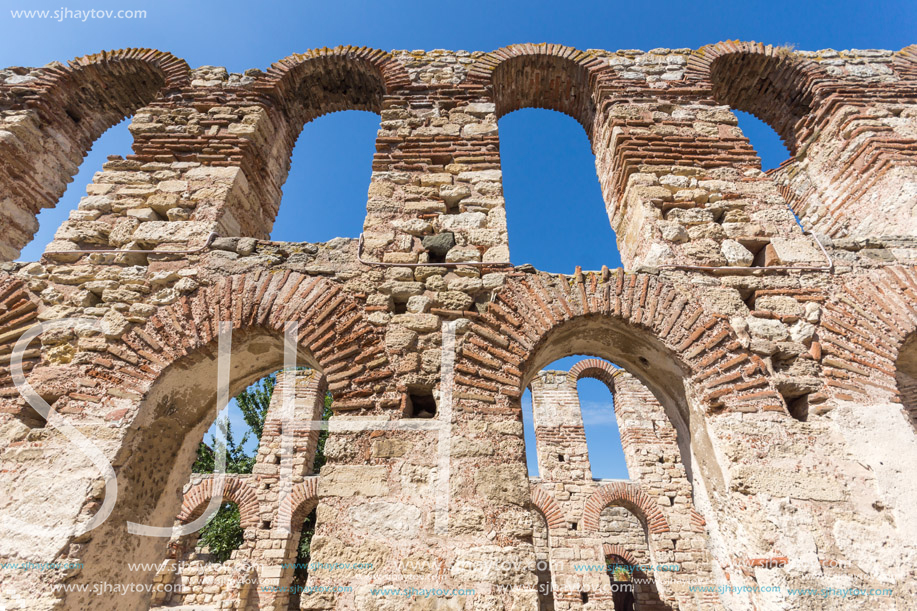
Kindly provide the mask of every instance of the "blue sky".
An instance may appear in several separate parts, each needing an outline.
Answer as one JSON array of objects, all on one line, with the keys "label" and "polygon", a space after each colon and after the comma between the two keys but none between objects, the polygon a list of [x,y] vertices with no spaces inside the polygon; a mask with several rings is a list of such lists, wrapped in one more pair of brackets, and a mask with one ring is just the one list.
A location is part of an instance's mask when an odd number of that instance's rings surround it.
[{"label": "blue sky", "polygon": [[[130,0],[56,1],[4,0],[0,20],[0,66],[38,66],[98,51],[126,47],[149,47],[171,52],[193,66],[221,65],[236,73],[252,67],[263,68],[292,53],[318,47],[351,44],[385,49],[447,49],[490,50],[517,42],[556,42],[579,48],[636,49],[696,47],[728,39],[756,40],[774,44],[793,44],[797,49],[900,48],[916,42],[917,2],[820,1],[666,2],[523,2],[463,0],[459,3],[377,2],[209,2]],[[499,125],[512,262],[531,263],[547,271],[571,273],[577,264],[588,270],[620,262],[602,202],[589,143],[582,127],[571,118],[545,110],[519,110],[501,119]],[[378,116],[356,111],[328,115],[306,126],[293,154],[293,164],[273,239],[322,242],[336,236],[356,237],[361,230]],[[22,260],[36,260],[109,154],[130,154],[130,139],[126,121],[105,133],[96,143],[58,207],[41,214],[39,234],[23,253]],[[625,477],[614,423],[602,413],[602,404],[610,410],[611,397],[603,385],[587,380],[579,384],[596,477]],[[761,156],[765,169],[778,165],[788,154],[770,128],[742,112],[739,123]],[[146,10],[145,19],[13,19],[12,10]],[[566,359],[559,368],[568,369],[576,359]]]}]

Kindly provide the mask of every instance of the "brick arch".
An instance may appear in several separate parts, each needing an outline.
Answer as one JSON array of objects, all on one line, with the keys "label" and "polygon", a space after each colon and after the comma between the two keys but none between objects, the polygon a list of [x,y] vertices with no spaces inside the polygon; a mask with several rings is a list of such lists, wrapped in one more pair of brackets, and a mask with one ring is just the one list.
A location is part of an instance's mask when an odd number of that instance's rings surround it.
[{"label": "brick arch", "polygon": [[[71,95],[85,96],[89,94],[102,94],[100,102],[115,105],[142,98],[144,104],[150,102],[150,94],[182,88],[190,85],[190,68],[185,61],[169,53],[151,49],[129,48],[90,54],[72,59],[65,65],[56,63],[40,69],[42,74],[33,81],[12,86],[0,85],[0,97],[5,103],[4,108],[44,108],[67,100]],[[103,79],[108,86],[108,91],[99,91],[94,80]],[[81,87],[95,87],[95,91],[77,91]],[[119,85],[121,78],[130,82]],[[150,78],[150,82],[141,82],[145,78]]]},{"label": "brick arch", "polygon": [[318,477],[311,477],[293,487],[291,492],[282,502],[278,510],[278,524],[290,524],[294,530],[301,525],[305,519],[317,505],[318,501],[317,487],[318,483]]},{"label": "brick arch", "polygon": [[5,230],[0,238],[0,260],[12,260],[31,239],[38,227],[36,217],[41,209],[55,206],[78,169],[82,159],[102,133],[144,106],[189,83],[189,69],[185,62],[167,53],[148,49],[124,49],[76,58],[66,65],[58,64],[40,68],[41,75],[32,81],[10,86],[0,86],[0,110],[28,111],[30,120],[17,119],[17,130],[31,130],[28,137],[0,142],[0,155],[5,161],[0,167],[0,198],[9,209],[0,221]]},{"label": "brick arch", "polygon": [[605,557],[613,555],[620,557],[630,566],[637,566],[638,562],[631,552],[622,546],[617,544],[602,543],[602,552]]},{"label": "brick arch", "polygon": [[478,58],[469,71],[467,82],[492,86],[497,118],[521,108],[541,108],[559,111],[572,117],[580,123],[591,138],[596,111],[598,83],[602,78],[614,78],[614,73],[602,59],[583,51],[561,45],[549,44],[519,44],[501,48]]},{"label": "brick arch", "polygon": [[913,307],[917,299],[917,268],[896,266],[877,269],[847,280],[825,305],[818,334],[826,394],[840,400],[863,402],[891,401],[901,403],[913,423],[917,427],[917,310]]},{"label": "brick arch", "polygon": [[[762,358],[742,348],[726,316],[706,311],[702,304],[677,290],[669,281],[651,274],[618,272],[613,274],[598,272],[577,275],[574,279],[544,273],[507,275],[506,283],[462,340],[461,354],[457,357],[455,383],[461,401],[486,405],[507,405],[520,397],[528,381],[541,367],[564,354],[553,354],[545,350],[555,335],[578,333],[576,342],[598,341],[585,336],[606,330],[628,335],[635,342],[653,349],[671,364],[672,374],[695,383],[699,398],[706,411],[776,411],[788,415],[782,398],[775,390]],[[659,389],[660,363],[642,362],[630,354],[595,354],[624,365],[651,387]],[[602,346],[594,351],[612,350],[614,346]],[[472,373],[479,379],[464,376],[463,372]]]},{"label": "brick arch", "polygon": [[[203,434],[216,388],[219,321],[231,321],[234,329],[233,347],[245,356],[231,363],[232,392],[282,365],[283,334],[286,320],[299,322],[298,346],[310,365],[320,368],[328,380],[337,410],[396,407],[400,394],[386,391],[391,375],[380,332],[366,322],[362,305],[335,282],[323,276],[312,277],[287,270],[274,273],[261,271],[224,277],[185,296],[170,305],[160,306],[146,324],[131,329],[107,347],[109,351],[81,372],[99,384],[73,400],[111,404],[113,394],[121,405],[105,418],[122,422],[125,427],[116,468],[120,496],[107,521],[98,527],[84,549],[89,580],[104,568],[101,560],[117,552],[113,544],[123,536],[125,520],[162,527],[179,513],[178,499],[168,492],[173,484],[186,478],[194,448]],[[166,541],[133,548],[121,556],[154,563],[164,553]],[[150,571],[134,578],[142,580],[153,577]],[[187,464],[177,464],[177,457],[183,457]]]},{"label": "brick arch", "polygon": [[649,534],[659,534],[671,531],[664,515],[654,501],[636,484],[620,482],[603,485],[596,489],[585,504],[583,522],[585,530],[592,532],[598,531],[601,513],[607,506],[620,506],[632,512],[645,526]]},{"label": "brick arch", "polygon": [[531,492],[531,499],[533,504],[544,517],[549,530],[554,529],[566,529],[566,523],[564,513],[554,497],[540,486],[534,486]]},{"label": "brick arch", "polygon": [[[240,514],[240,524],[243,529],[257,526],[259,519],[259,505],[256,491],[253,486],[242,479],[235,477],[227,477],[224,481],[222,492],[222,501],[231,501],[237,504]],[[177,518],[182,524],[186,524],[196,519],[202,515],[214,494],[214,481],[212,477],[208,477],[192,487],[183,495],[182,508]]]},{"label": "brick arch", "polygon": [[902,80],[917,80],[917,43],[903,48],[896,52],[891,66],[894,72],[897,73]]},{"label": "brick arch", "polygon": [[816,62],[797,56],[785,48],[760,43],[739,41],[725,41],[697,49],[688,59],[685,77],[688,81],[711,87],[714,99],[718,102],[753,114],[770,125],[779,134],[793,156],[811,132],[804,126],[804,121],[813,109],[816,88],[821,81],[828,79],[828,75]]},{"label": "brick arch", "polygon": [[[94,365],[92,374],[106,380],[117,380],[117,385],[140,396],[145,395],[166,369],[180,360],[202,351],[213,352],[219,332],[219,321],[231,321],[235,330],[253,329],[280,336],[287,320],[299,323],[299,345],[312,355],[325,376],[335,401],[335,409],[350,410],[372,407],[380,401],[373,388],[391,377],[380,332],[366,322],[361,305],[334,282],[322,277],[310,277],[290,270],[280,273],[256,272],[225,277],[210,286],[202,287],[172,304],[159,307],[146,325],[132,329],[121,337],[121,341],[108,349],[112,360]],[[142,373],[140,377],[115,375],[124,369]]]},{"label": "brick arch", "polygon": [[[37,322],[38,305],[22,281],[10,275],[0,275],[0,355],[9,355],[20,337]],[[24,420],[33,422],[41,418],[32,408],[22,403],[18,392],[13,383],[11,365],[9,358],[3,358],[0,362],[0,413],[13,413]],[[38,344],[32,344],[23,356],[23,372],[27,374],[39,361],[40,357]]]},{"label": "brick arch", "polygon": [[386,52],[365,47],[340,46],[332,49],[325,48],[292,55],[273,63],[253,87],[274,97],[292,121],[303,124],[321,115],[342,110],[364,110],[380,113],[383,96],[408,85],[409,77],[403,65]]},{"label": "brick arch", "polygon": [[586,359],[575,364],[568,372],[567,376],[568,382],[575,386],[578,381],[583,378],[589,378],[598,380],[606,385],[613,395],[615,391],[614,384],[614,379],[619,370],[615,369],[611,364],[606,361],[599,359]]},{"label": "brick arch", "polygon": [[365,47],[338,46],[332,49],[323,48],[289,56],[274,63],[252,84],[252,89],[271,101],[265,107],[267,115],[259,126],[263,139],[271,144],[261,155],[253,156],[251,173],[261,184],[257,191],[261,199],[261,218],[257,225],[256,237],[267,237],[281,205],[282,189],[291,167],[291,157],[304,125],[326,114],[343,111],[365,111],[381,114],[384,95],[405,88],[409,83],[409,77],[403,65],[388,53]]}]

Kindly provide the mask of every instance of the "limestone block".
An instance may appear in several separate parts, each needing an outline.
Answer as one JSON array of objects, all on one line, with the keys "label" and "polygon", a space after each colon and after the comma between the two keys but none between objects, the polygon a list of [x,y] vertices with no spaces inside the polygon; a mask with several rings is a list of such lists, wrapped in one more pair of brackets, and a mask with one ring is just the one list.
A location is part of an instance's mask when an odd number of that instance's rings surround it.
[{"label": "limestone block", "polygon": [[811,238],[806,237],[800,238],[772,238],[768,248],[773,252],[774,258],[772,264],[786,265],[813,264],[826,264],[825,258]]},{"label": "limestone block", "polygon": [[354,528],[361,530],[374,537],[403,537],[416,534],[422,524],[422,513],[417,506],[404,503],[380,502],[369,502],[353,507],[350,512],[351,523]]},{"label": "limestone block", "polygon": [[754,259],[754,255],[740,243],[734,240],[728,239],[722,242],[721,247],[721,251],[726,260],[728,265],[732,266],[747,267],[751,265]]},{"label": "limestone block", "polygon": [[330,465],[322,468],[322,476],[319,480],[319,496],[383,496],[388,494],[387,468],[383,466],[339,465]]}]

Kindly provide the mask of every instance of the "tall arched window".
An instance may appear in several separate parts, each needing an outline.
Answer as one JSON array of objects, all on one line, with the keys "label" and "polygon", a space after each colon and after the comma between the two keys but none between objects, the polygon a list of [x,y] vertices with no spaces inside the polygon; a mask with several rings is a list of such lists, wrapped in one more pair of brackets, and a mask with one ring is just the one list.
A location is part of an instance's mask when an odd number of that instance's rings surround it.
[{"label": "tall arched window", "polygon": [[[585,376],[575,382],[575,390],[585,435],[588,457],[566,455],[563,451],[547,452],[544,448],[538,449],[535,427],[540,425],[538,416],[533,414],[535,408],[531,390],[527,389],[522,400],[524,430],[529,471],[532,476],[540,476],[539,457],[547,464],[581,462],[590,470],[594,479],[629,479],[628,471],[616,418],[613,399],[605,382]],[[542,370],[558,372],[553,381],[566,380],[567,373],[578,363],[591,357],[583,356],[570,356],[553,362]],[[556,397],[541,399],[540,409],[552,410]],[[563,424],[562,420],[552,424]],[[615,367],[607,362],[609,368]]]},{"label": "tall arched window", "polygon": [[506,200],[509,243],[512,259],[516,264],[530,263],[540,270],[558,273],[571,273],[578,264],[584,269],[616,268],[621,262],[616,243],[616,237],[609,223],[595,169],[595,158],[591,151],[588,136],[576,120],[559,112],[536,109],[525,109],[513,112],[499,120],[504,192]]},{"label": "tall arched window", "polygon": [[[82,170],[76,189],[67,189],[67,184],[80,167],[84,157],[91,148],[95,159],[103,159],[107,154],[129,152],[124,144],[113,147],[107,141],[101,146],[93,146],[105,132],[160,96],[188,85],[190,72],[186,63],[167,53],[146,49],[123,49],[74,59],[66,65],[47,66],[32,73],[17,87],[28,91],[28,96],[20,97],[14,92],[5,103],[4,110],[11,110],[11,120],[33,125],[31,136],[17,145],[9,145],[16,137],[0,145],[7,163],[0,166],[0,194],[5,204],[0,213],[0,224],[5,230],[0,237],[0,260],[36,260],[37,247],[17,256],[23,247],[30,243],[39,224],[35,219],[42,208],[55,207],[66,190],[80,193],[90,173]],[[43,225],[55,228],[66,215],[45,215]],[[129,142],[125,127],[119,126],[114,133],[121,133],[123,142]],[[41,236],[40,245],[46,244],[52,231]],[[98,169],[102,163],[94,161]]]},{"label": "tall arched window", "polygon": [[280,210],[274,223],[271,239],[277,241],[304,242],[326,242],[337,237],[355,238],[361,233],[366,212],[367,191],[369,187],[375,138],[379,127],[379,116],[372,112],[354,110],[334,113],[314,120],[305,125],[298,139],[291,158],[291,169],[284,186]]},{"label": "tall arched window", "polygon": [[777,132],[767,123],[751,113],[738,110],[733,110],[738,120],[739,127],[761,159],[762,170],[767,171],[775,168],[791,157],[790,151]]},{"label": "tall arched window", "polygon": [[[92,195],[92,181],[95,174],[101,171],[108,158],[113,155],[125,156],[131,153],[132,137],[128,129],[130,119],[126,119],[105,131],[93,144],[80,166],[78,171],[55,206],[42,209],[35,219],[36,231],[31,240],[21,251],[17,260],[22,261],[38,261],[49,243],[54,240],[55,233],[62,223],[72,217],[78,206],[81,199],[88,194]],[[93,212],[85,211],[76,214],[91,215]]]}]

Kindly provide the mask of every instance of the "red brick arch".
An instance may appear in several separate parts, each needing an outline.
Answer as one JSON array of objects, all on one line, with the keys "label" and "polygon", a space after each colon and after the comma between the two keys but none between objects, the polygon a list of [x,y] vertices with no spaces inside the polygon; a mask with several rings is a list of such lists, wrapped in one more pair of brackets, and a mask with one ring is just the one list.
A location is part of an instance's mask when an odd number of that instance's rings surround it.
[{"label": "red brick arch", "polygon": [[903,80],[913,81],[917,79],[917,43],[903,48],[896,53],[892,63],[892,68],[899,76]]},{"label": "red brick arch", "polygon": [[802,122],[813,110],[816,87],[830,77],[816,62],[796,56],[787,48],[759,43],[739,41],[726,41],[699,48],[688,59],[686,75],[688,81],[711,87],[714,99],[718,102],[753,114],[773,127],[794,155],[811,132]]},{"label": "red brick arch", "polygon": [[282,502],[278,510],[277,518],[280,524],[290,524],[294,530],[299,527],[312,510],[317,506],[318,500],[317,488],[318,482],[318,476],[313,476],[294,486],[290,494]]},{"label": "red brick arch", "polygon": [[615,368],[608,362],[600,359],[586,359],[575,364],[569,371],[567,377],[569,382],[575,386],[578,381],[583,378],[589,378],[598,380],[605,384],[613,395],[614,393],[614,379],[619,370]]},{"label": "red brick arch", "polygon": [[[5,97],[23,102],[25,107],[38,107],[60,101],[70,93],[81,93],[74,90],[91,84],[94,79],[104,80],[109,86],[108,94],[135,95],[142,92],[141,87],[156,86],[156,91],[176,89],[187,86],[190,82],[190,69],[185,61],[169,53],[151,49],[129,48],[111,51],[104,51],[75,58],[66,65],[58,64],[40,68],[42,74],[36,80],[15,85],[18,91],[14,95],[9,85],[0,87]],[[117,79],[133,80],[124,90],[117,86]],[[150,75],[154,79],[147,85],[136,80]],[[114,103],[113,97],[108,103]]]},{"label": "red brick arch", "polygon": [[[38,306],[33,300],[22,281],[10,275],[0,275],[0,355],[10,355],[18,339],[37,322]],[[28,421],[34,421],[41,418],[33,409],[21,402],[19,392],[13,385],[10,359],[6,356],[0,363],[0,413],[13,413]],[[22,364],[24,373],[32,369],[40,360],[38,343],[31,345],[23,356]]]},{"label": "red brick arch", "polygon": [[532,488],[531,495],[532,503],[544,517],[549,530],[554,529],[566,529],[567,526],[563,512],[553,495],[546,491],[540,486],[536,486]]},{"label": "red brick arch", "polygon": [[616,544],[603,543],[602,550],[605,557],[613,555],[621,558],[629,565],[633,567],[638,565],[636,559],[631,552],[620,545]]},{"label": "red brick arch", "polygon": [[596,489],[585,504],[583,522],[585,531],[594,532],[598,530],[600,522],[600,514],[607,506],[620,506],[630,511],[641,520],[650,534],[661,534],[670,530],[668,522],[656,503],[636,484],[623,482],[616,482],[611,484],[605,484]]},{"label": "red brick arch", "polygon": [[294,148],[304,125],[328,113],[351,110],[381,113],[384,96],[409,86],[410,79],[403,65],[388,53],[365,47],[340,46],[331,49],[323,48],[289,56],[274,63],[253,83],[252,90],[271,101],[265,107],[268,117],[259,128],[264,130],[263,138],[273,143],[270,149],[257,155],[252,153],[248,161],[251,165],[250,175],[261,184],[255,191],[261,196],[265,226],[259,228],[266,238],[280,206],[283,186],[287,178]]},{"label": "red brick arch", "polygon": [[301,84],[303,79],[314,75],[318,72],[327,71],[330,77],[346,76],[350,71],[363,71],[378,79],[385,93],[390,93],[410,84],[410,77],[402,64],[389,53],[367,47],[356,47],[348,45],[331,48],[314,49],[301,53],[295,53],[273,63],[259,83],[259,87],[273,87],[282,95],[296,90]]},{"label": "red brick arch", "polygon": [[468,82],[493,86],[497,118],[521,108],[541,108],[559,111],[576,119],[591,137],[597,106],[597,94],[600,80],[616,77],[614,73],[603,59],[586,52],[561,45],[545,44],[521,44],[504,47],[478,58],[468,73]]},{"label": "red brick arch", "polygon": [[[222,278],[213,285],[204,287],[170,305],[160,307],[147,324],[126,332],[119,343],[109,347],[109,358],[95,364],[92,375],[108,381],[128,392],[143,396],[162,373],[172,364],[202,350],[212,351],[216,345],[220,321],[232,321],[234,330],[257,329],[280,336],[287,320],[299,323],[299,345],[310,353],[323,371],[335,400],[335,409],[356,409],[372,407],[379,400],[373,388],[391,377],[380,332],[366,322],[360,305],[337,284],[323,277],[310,277],[291,271],[272,273],[260,271]],[[145,372],[139,375],[122,375],[122,371]]]},{"label": "red brick arch", "polygon": [[35,219],[40,209],[55,206],[78,168],[79,161],[106,130],[147,104],[189,83],[189,68],[185,62],[167,53],[148,49],[124,49],[76,58],[66,65],[56,64],[39,69],[40,75],[34,80],[10,86],[0,85],[0,110],[30,110],[32,123],[37,126],[38,138],[0,142],[0,198],[9,209],[3,217],[4,231],[0,238],[0,260],[12,259],[31,239],[37,227]]},{"label": "red brick arch", "polygon": [[917,386],[910,385],[901,378],[899,365],[903,350],[917,334],[917,268],[896,266],[882,268],[848,279],[825,305],[818,334],[821,344],[825,391],[829,396],[842,400],[872,403],[884,401],[894,401],[902,403],[913,423],[917,426]]},{"label": "red brick arch", "polygon": [[[619,272],[613,274],[587,273],[574,279],[542,273],[509,275],[503,288],[488,306],[487,310],[464,337],[456,365],[455,385],[459,400],[482,407],[495,404],[507,406],[520,397],[527,381],[545,363],[537,362],[541,349],[550,344],[552,338],[574,327],[582,337],[596,330],[611,328],[633,335],[640,343],[657,345],[680,370],[680,376],[691,381],[702,391],[698,396],[708,411],[726,410],[787,412],[782,397],[776,392],[762,358],[742,348],[726,317],[706,310],[700,303],[683,294],[666,280],[651,274]],[[622,354],[620,364],[652,381],[659,363],[644,362]]]},{"label": "red brick arch", "polygon": [[[222,492],[222,501],[231,501],[237,504],[240,514],[240,523],[243,528],[258,526],[259,507],[256,489],[243,479],[238,477],[227,476],[224,482]],[[196,519],[202,515],[214,494],[214,481],[212,477],[208,477],[190,488],[183,496],[182,508],[177,518],[182,524],[186,524]]]}]

